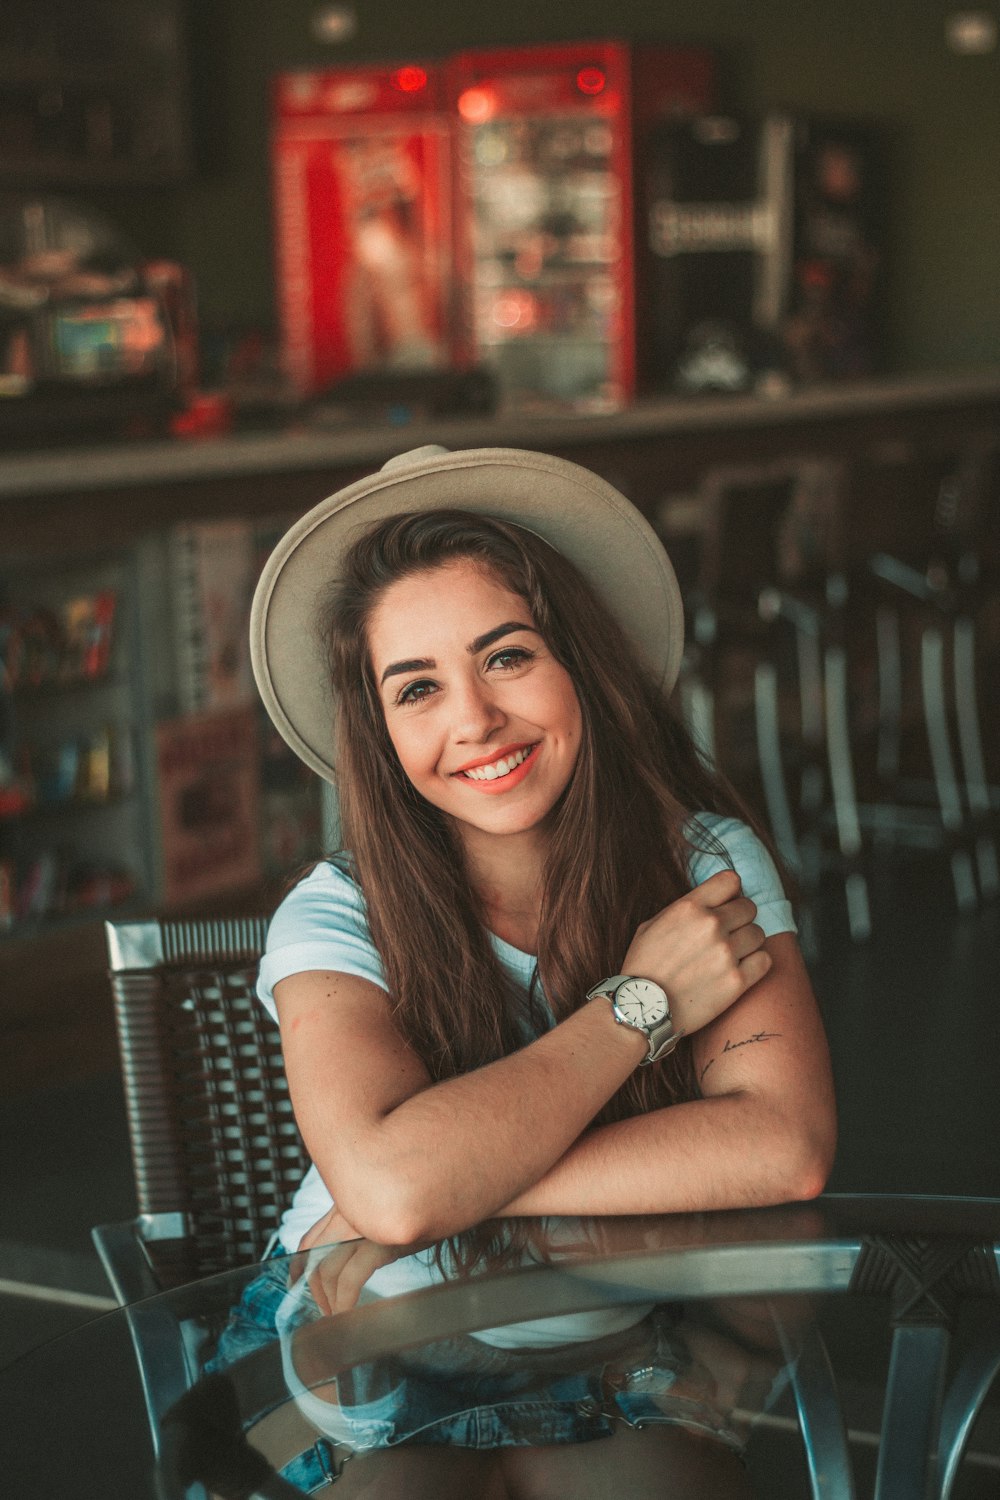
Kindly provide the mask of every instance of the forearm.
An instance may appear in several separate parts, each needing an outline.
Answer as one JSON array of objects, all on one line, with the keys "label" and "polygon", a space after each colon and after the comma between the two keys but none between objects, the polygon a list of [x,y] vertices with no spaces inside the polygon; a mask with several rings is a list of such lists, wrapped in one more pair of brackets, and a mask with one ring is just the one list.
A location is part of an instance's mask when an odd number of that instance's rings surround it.
[{"label": "forearm", "polygon": [[411,1094],[362,1132],[347,1164],[330,1179],[331,1190],[346,1217],[368,1236],[394,1243],[446,1237],[492,1215],[555,1167],[602,1107],[640,1062],[647,1044],[641,1033],[616,1025],[607,1006],[589,1005],[525,1048],[490,1065]]},{"label": "forearm", "polygon": [[698,1211],[770,1204],[810,1198],[822,1190],[830,1165],[830,1145],[822,1132],[812,1130],[808,1122],[778,1108],[764,1096],[745,1091],[692,1101],[585,1132],[540,1179],[509,1202],[503,1211],[510,1215],[660,1213]]}]

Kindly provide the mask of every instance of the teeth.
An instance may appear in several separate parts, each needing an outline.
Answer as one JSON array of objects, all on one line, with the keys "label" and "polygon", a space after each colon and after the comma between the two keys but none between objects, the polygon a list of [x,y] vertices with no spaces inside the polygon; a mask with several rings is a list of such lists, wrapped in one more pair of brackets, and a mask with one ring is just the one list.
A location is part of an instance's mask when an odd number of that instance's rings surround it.
[{"label": "teeth", "polygon": [[523,762],[533,747],[526,747],[494,763],[465,771],[463,774],[471,779],[491,781],[506,776],[517,766]]}]

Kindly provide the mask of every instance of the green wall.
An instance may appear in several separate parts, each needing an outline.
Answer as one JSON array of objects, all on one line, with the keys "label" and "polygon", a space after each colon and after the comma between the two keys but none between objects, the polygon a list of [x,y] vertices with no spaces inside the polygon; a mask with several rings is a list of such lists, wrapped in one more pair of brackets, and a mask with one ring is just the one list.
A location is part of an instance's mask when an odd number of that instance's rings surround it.
[{"label": "green wall", "polygon": [[189,0],[196,162],[193,178],[177,188],[102,194],[102,203],[148,252],[177,256],[194,268],[205,327],[273,325],[266,105],[268,78],[280,69],[392,57],[442,55],[461,46],[604,35],[706,43],[720,49],[731,104],[757,109],[778,106],[852,116],[880,124],[889,132],[891,155],[890,329],[893,365],[901,369],[931,369],[1000,361],[1000,51],[984,57],[958,57],[944,43],[944,17],[959,6],[936,0],[622,0],[577,0],[569,7],[546,0],[514,0],[482,7],[466,0],[356,0],[360,31],[348,46],[326,47],[312,40],[308,22],[320,0]]}]

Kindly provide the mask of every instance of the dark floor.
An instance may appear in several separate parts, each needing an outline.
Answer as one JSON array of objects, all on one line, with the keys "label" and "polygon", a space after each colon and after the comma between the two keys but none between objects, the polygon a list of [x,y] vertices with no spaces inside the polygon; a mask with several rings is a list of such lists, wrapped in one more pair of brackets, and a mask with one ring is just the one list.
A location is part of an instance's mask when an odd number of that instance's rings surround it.
[{"label": "dark floor", "polygon": [[[1000,904],[968,917],[956,918],[946,869],[927,856],[881,872],[875,886],[876,938],[862,947],[849,944],[839,891],[832,883],[819,920],[824,948],[812,971],[830,1036],[840,1103],[840,1146],[830,1190],[844,1192],[911,1192],[1000,1196],[997,1143],[1000,1138]],[[102,1076],[73,1087],[17,1096],[0,1103],[0,1364],[98,1314],[109,1294],[88,1237],[92,1223],[129,1217],[134,1207],[123,1105],[117,1076]],[[988,1463],[968,1467],[956,1500],[1000,1494],[1000,1426],[988,1412],[975,1438]],[[860,1382],[853,1421],[867,1431],[879,1420]],[[874,1450],[859,1438],[859,1465],[873,1461]],[[50,1301],[50,1290],[72,1301]]]}]

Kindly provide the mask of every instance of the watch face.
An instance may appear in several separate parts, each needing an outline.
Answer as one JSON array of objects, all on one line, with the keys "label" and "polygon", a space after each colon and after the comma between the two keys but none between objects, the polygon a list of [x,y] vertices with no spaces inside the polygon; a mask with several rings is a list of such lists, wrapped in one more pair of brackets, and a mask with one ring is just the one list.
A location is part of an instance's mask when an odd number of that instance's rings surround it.
[{"label": "watch face", "polygon": [[618,1010],[629,1023],[641,1027],[655,1026],[669,1016],[667,1001],[662,989],[653,982],[641,979],[631,979],[621,986],[616,993],[615,999]]}]

